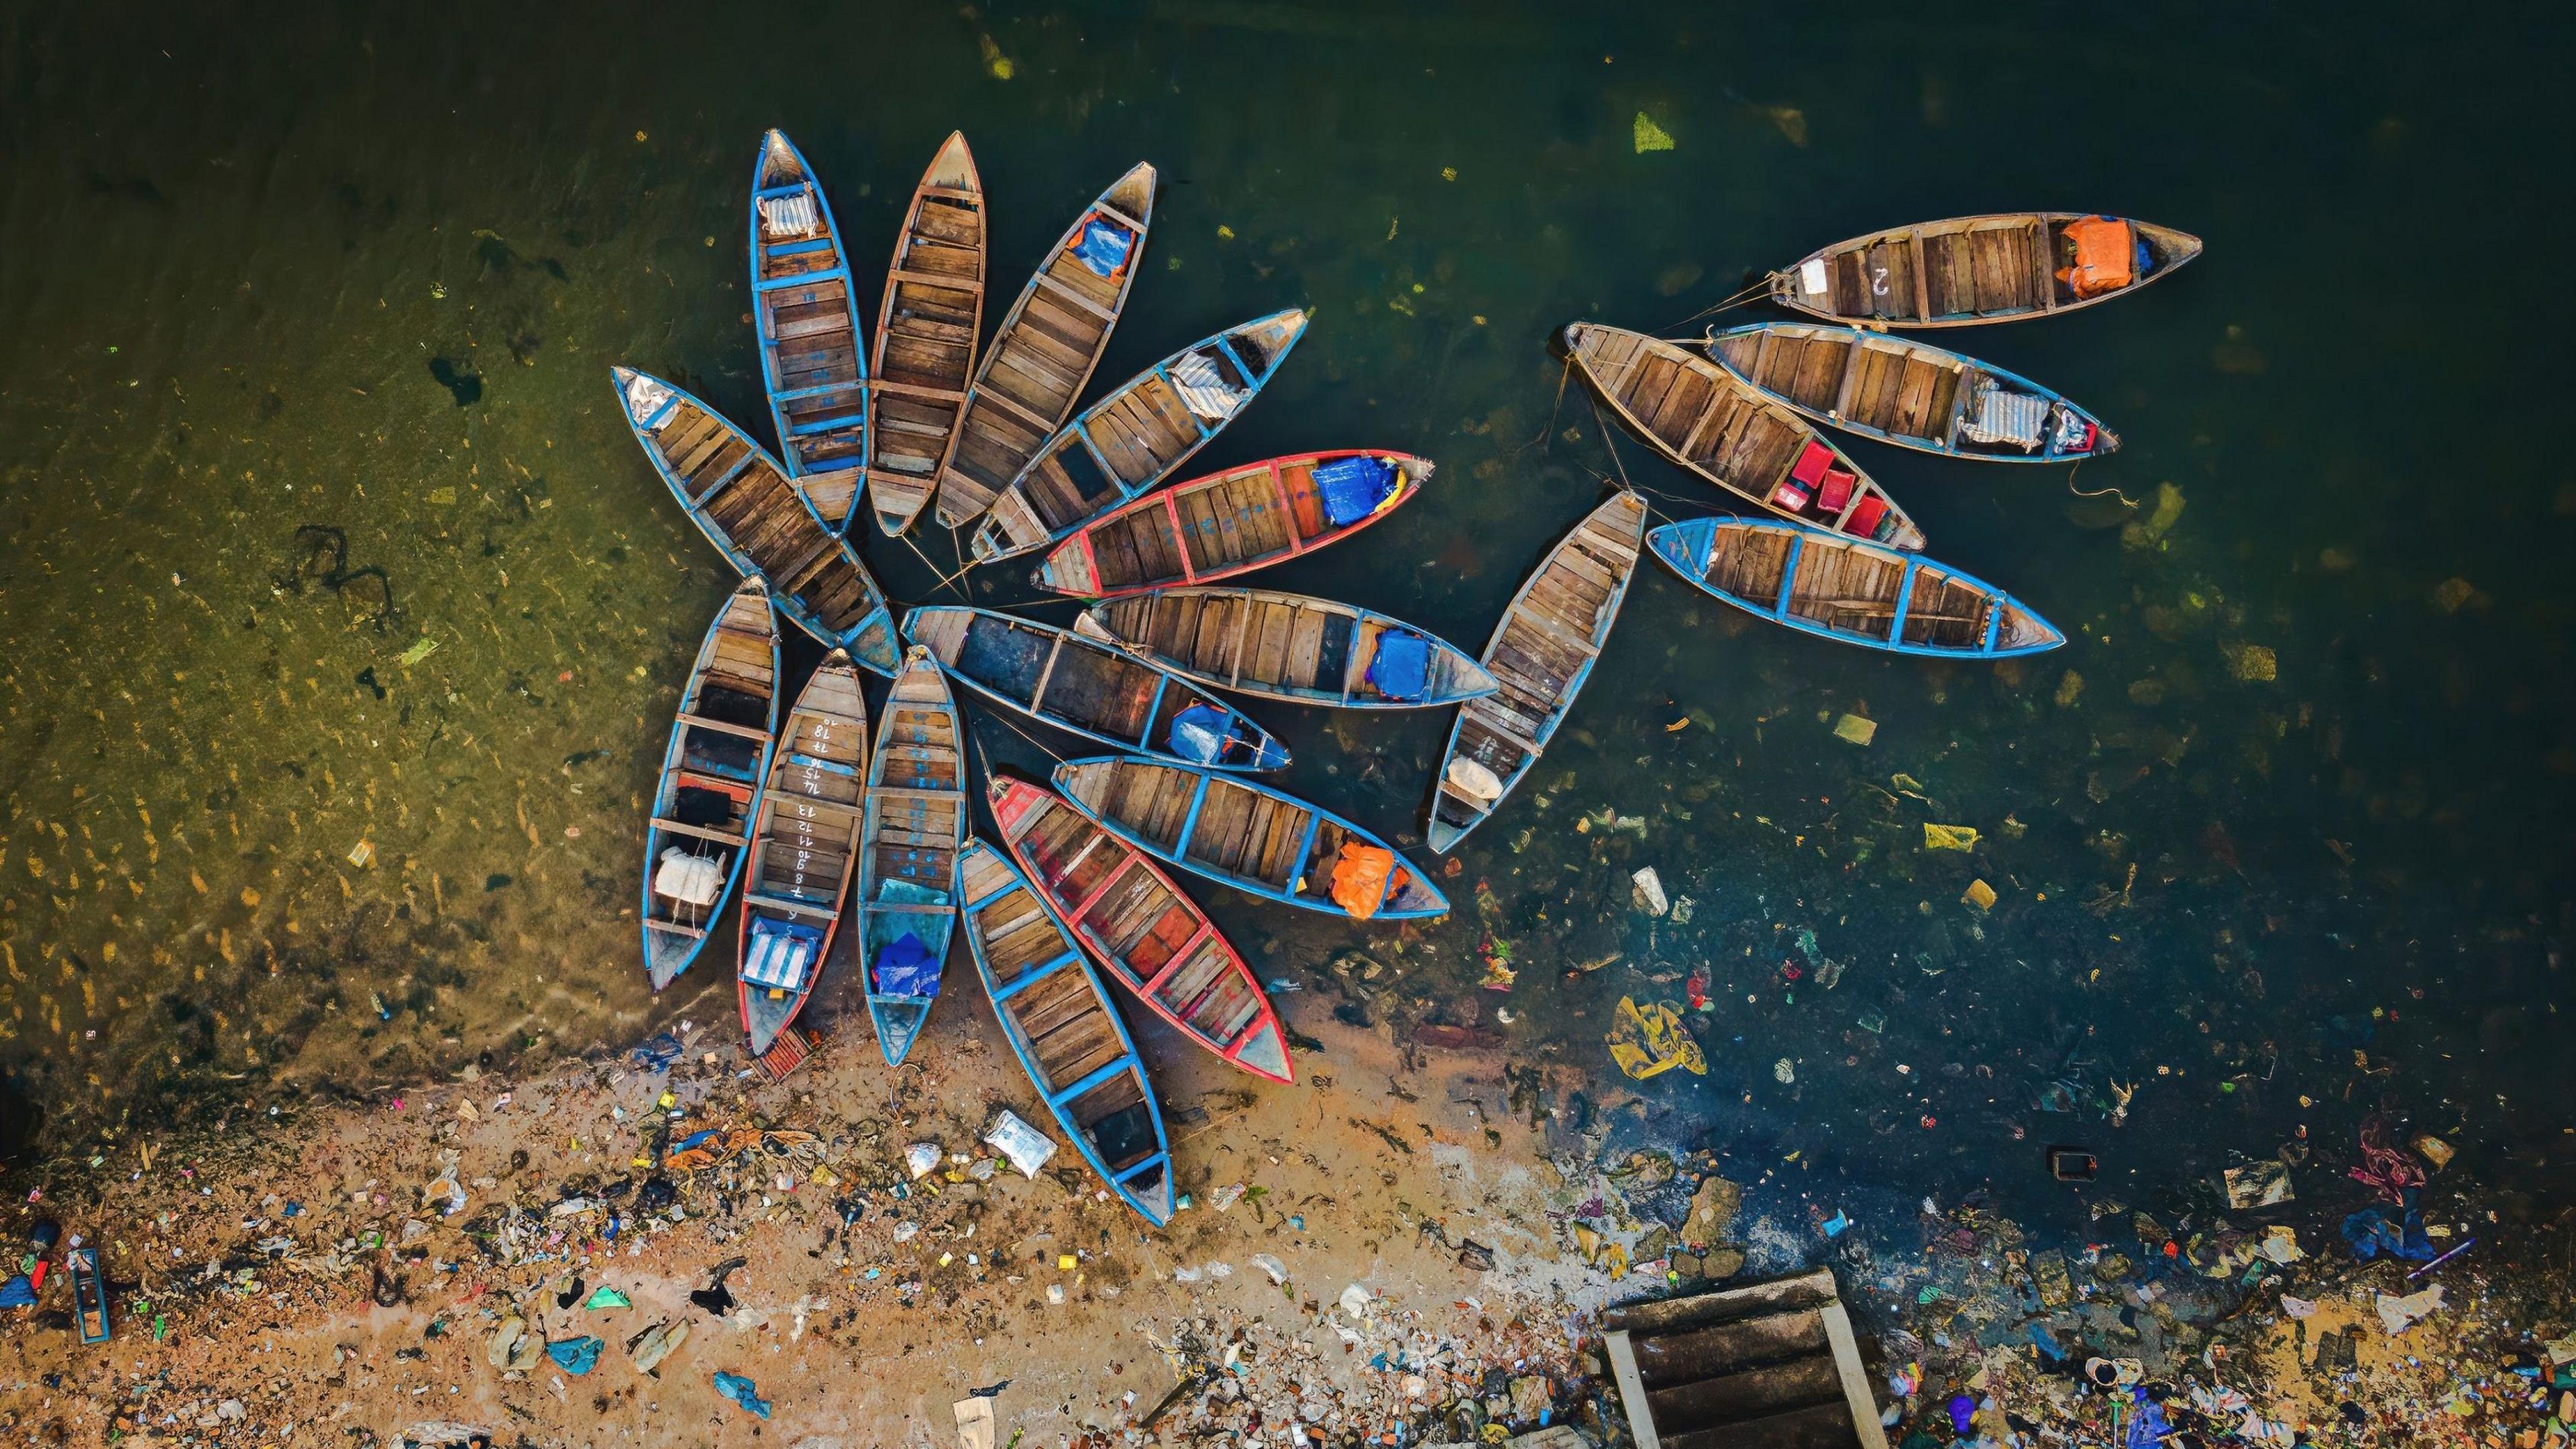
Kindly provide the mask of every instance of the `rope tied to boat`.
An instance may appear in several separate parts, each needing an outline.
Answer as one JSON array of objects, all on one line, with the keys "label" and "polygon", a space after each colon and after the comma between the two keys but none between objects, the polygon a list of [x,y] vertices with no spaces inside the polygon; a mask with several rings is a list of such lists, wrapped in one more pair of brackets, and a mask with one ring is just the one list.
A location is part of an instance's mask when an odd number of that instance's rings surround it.
[{"label": "rope tied to boat", "polygon": [[[1688,326],[1702,319],[1721,312],[1750,304],[1769,294],[1776,273],[1766,273],[1760,280],[1719,301],[1668,326],[1665,331]],[[1691,339],[1665,338],[1670,341],[1685,341]]]},{"label": "rope tied to boat", "polygon": [[2086,459],[2078,458],[2067,474],[2070,494],[2078,498],[2096,498],[2107,495],[2116,496],[2125,507],[2133,511],[2141,506],[2137,500],[2132,499],[2115,484],[2098,490],[2083,490],[2075,486],[2075,479]]}]

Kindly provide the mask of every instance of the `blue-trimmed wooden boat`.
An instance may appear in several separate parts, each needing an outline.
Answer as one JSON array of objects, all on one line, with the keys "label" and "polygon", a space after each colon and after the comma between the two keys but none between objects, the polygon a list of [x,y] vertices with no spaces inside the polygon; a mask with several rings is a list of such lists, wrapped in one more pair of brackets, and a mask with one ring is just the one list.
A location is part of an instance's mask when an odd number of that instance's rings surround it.
[{"label": "blue-trimmed wooden boat", "polygon": [[988,247],[984,192],[963,134],[952,133],[931,162],[914,194],[890,259],[870,370],[868,497],[881,532],[900,537],[928,502],[939,469],[946,459],[972,377],[986,289]]},{"label": "blue-trimmed wooden boat", "polygon": [[745,580],[726,601],[707,633],[681,697],[660,773],[647,833],[641,916],[643,950],[651,985],[657,992],[686,970],[703,949],[743,863],[752,823],[759,813],[777,720],[779,641],[766,585],[757,577]]},{"label": "blue-trimmed wooden boat", "polygon": [[1425,831],[1432,851],[1445,853],[1485,819],[1533,766],[1584,686],[1616,619],[1643,544],[1648,512],[1642,495],[1624,489],[1602,503],[1549,552],[1514,595],[1481,661],[1501,686],[1496,693],[1466,703],[1452,729],[1437,778]]},{"label": "blue-trimmed wooden boat", "polygon": [[1804,632],[1889,652],[1953,659],[2000,659],[2043,652],[2065,643],[2063,634],[2002,590],[1947,566],[1823,531],[1767,520],[1703,518],[1665,525],[1648,535],[1653,554],[1691,583],[1739,609]]},{"label": "blue-trimmed wooden boat", "polygon": [[1001,838],[1025,876],[1044,896],[1055,918],[1069,928],[1115,980],[1183,1036],[1236,1068],[1286,1085],[1295,1080],[1283,1030],[1270,1000],[1247,964],[1203,911],[1140,849],[1103,828],[1053,792],[1026,780],[987,771],[988,798]]},{"label": "blue-trimmed wooden boat", "polygon": [[955,894],[961,903],[964,931],[979,977],[1016,1056],[1054,1119],[1109,1189],[1156,1227],[1165,1225],[1175,1207],[1169,1147],[1155,1092],[1132,1040],[1088,956],[1011,858],[980,840],[971,840],[957,858]]},{"label": "blue-trimmed wooden boat", "polygon": [[2116,451],[2120,439],[2094,415],[2048,388],[1988,363],[1918,340],[1844,326],[1777,320],[1709,332],[1704,346],[1711,359],[1742,383],[1813,420],[1889,444],[1949,456],[2024,463],[2074,462]]},{"label": "blue-trimmed wooden boat", "polygon": [[1767,279],[1774,301],[1814,316],[1902,327],[1954,327],[2053,315],[2089,306],[2161,279],[2199,255],[2204,243],[2192,234],[2135,220],[2065,212],[2024,212],[1951,218],[1857,237],[1820,249]]},{"label": "blue-trimmed wooden boat", "polygon": [[1427,458],[1376,450],[1333,450],[1272,458],[1189,480],[1129,502],[1076,529],[1053,548],[1029,576],[1036,587],[1086,598],[1120,597],[1169,587],[1215,583],[1309,554],[1369,527],[1418,494],[1435,467]]},{"label": "blue-trimmed wooden boat", "polygon": [[991,505],[971,544],[974,560],[984,564],[1047,546],[1167,480],[1179,466],[1210,440],[1264,388],[1307,327],[1308,313],[1292,309],[1262,317],[1194,343],[1116,389],[1053,436]]},{"label": "blue-trimmed wooden boat", "polygon": [[[1373,834],[1321,808],[1257,782],[1211,770],[1128,758],[1103,757],[1066,762],[1053,773],[1057,786],[1072,804],[1112,833],[1157,859],[1265,899],[1307,909],[1365,919],[1420,919],[1446,915],[1450,904],[1425,874]],[[1369,850],[1390,856],[1393,869],[1380,877],[1375,895],[1353,910],[1335,898],[1336,875],[1360,864]]]},{"label": "blue-trimmed wooden boat", "polygon": [[1079,632],[992,611],[954,606],[921,606],[910,611],[904,622],[905,639],[928,650],[949,675],[997,703],[1098,743],[1173,763],[1232,771],[1278,769],[1289,763],[1289,753],[1267,730],[1176,671]]},{"label": "blue-trimmed wooden boat", "polygon": [[824,645],[842,648],[860,665],[890,677],[898,663],[893,621],[883,595],[849,543],[825,530],[795,481],[742,431],[683,389],[632,369],[615,366],[612,376],[631,428],[649,459],[692,519],[740,573],[765,579],[780,612]]},{"label": "blue-trimmed wooden boat", "polygon": [[931,1012],[958,912],[954,894],[955,858],[964,841],[966,809],[960,717],[939,666],[918,646],[909,651],[884,707],[867,782],[858,884],[859,954],[868,1008],[886,1061],[901,1064]]},{"label": "blue-trimmed wooden boat", "polygon": [[805,1005],[830,953],[860,849],[867,715],[858,672],[843,651],[833,650],[800,690],[774,748],[745,877],[737,958],[738,992],[742,1018],[754,1056],[765,1055]]},{"label": "blue-trimmed wooden boat", "polygon": [[749,258],[756,337],[781,459],[789,475],[803,480],[806,497],[827,529],[846,532],[868,461],[869,407],[867,364],[847,253],[818,180],[783,131],[766,132],[755,168],[749,215]]},{"label": "blue-trimmed wooden boat", "polygon": [[1106,347],[1139,273],[1151,222],[1157,174],[1151,164],[1139,163],[1097,198],[1043,257],[1036,273],[1001,322],[980,360],[936,483],[935,514],[940,525],[956,529],[979,515],[1069,417]]},{"label": "blue-trimmed wooden boat", "polygon": [[1243,588],[1185,587],[1103,601],[1076,619],[1075,630],[1114,640],[1131,652],[1217,688],[1302,704],[1358,709],[1406,709],[1454,705],[1495,692],[1499,684],[1476,660],[1438,637],[1375,611],[1299,594]]}]

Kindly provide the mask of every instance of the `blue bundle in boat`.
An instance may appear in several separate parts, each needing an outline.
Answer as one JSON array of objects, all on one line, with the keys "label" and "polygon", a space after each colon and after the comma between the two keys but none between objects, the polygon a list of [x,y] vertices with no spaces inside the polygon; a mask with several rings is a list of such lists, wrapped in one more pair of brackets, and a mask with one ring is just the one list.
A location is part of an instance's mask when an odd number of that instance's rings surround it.
[{"label": "blue bundle in boat", "polygon": [[1231,722],[1225,712],[1206,704],[1192,704],[1174,717],[1167,742],[1173,754],[1199,764],[1214,764],[1219,760],[1231,735]]},{"label": "blue bundle in boat", "polygon": [[1086,221],[1080,238],[1073,248],[1075,256],[1102,278],[1114,277],[1128,262],[1134,242],[1133,234],[1116,225],[1095,217]]},{"label": "blue bundle in boat", "polygon": [[1315,467],[1313,476],[1325,514],[1334,526],[1347,526],[1370,516],[1398,491],[1400,476],[1397,469],[1385,460],[1374,456],[1360,455],[1338,459]]},{"label": "blue bundle in boat", "polygon": [[1426,688],[1430,653],[1428,641],[1409,631],[1390,629],[1380,635],[1366,677],[1371,685],[1389,698],[1408,701],[1421,698]]},{"label": "blue bundle in boat", "polygon": [[926,997],[936,995],[940,982],[940,961],[913,932],[906,930],[879,951],[874,964],[875,989],[878,995]]}]

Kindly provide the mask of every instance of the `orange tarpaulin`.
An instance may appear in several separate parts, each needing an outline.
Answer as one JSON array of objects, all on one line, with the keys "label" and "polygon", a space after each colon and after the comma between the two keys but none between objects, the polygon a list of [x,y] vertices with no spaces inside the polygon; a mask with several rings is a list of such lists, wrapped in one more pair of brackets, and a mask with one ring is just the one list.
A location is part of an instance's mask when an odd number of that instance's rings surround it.
[{"label": "orange tarpaulin", "polygon": [[2074,247],[2075,265],[2057,272],[2058,279],[2068,285],[2078,299],[2088,299],[2124,288],[2133,282],[2134,241],[2131,226],[2125,221],[2096,216],[2078,220],[2066,226],[2065,235]]},{"label": "orange tarpaulin", "polygon": [[1367,920],[1377,912],[1389,892],[1389,883],[1396,870],[1396,858],[1390,850],[1347,841],[1338,854],[1331,879],[1329,893],[1332,899],[1354,918]]}]

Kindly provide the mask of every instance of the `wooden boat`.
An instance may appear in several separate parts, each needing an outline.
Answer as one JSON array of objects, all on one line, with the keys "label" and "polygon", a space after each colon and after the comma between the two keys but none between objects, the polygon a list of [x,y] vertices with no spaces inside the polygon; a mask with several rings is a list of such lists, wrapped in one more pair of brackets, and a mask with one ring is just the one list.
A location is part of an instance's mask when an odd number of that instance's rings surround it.
[{"label": "wooden boat", "polygon": [[109,1301],[98,1247],[82,1246],[66,1250],[63,1261],[69,1278],[74,1320],[79,1341],[84,1344],[108,1343],[112,1336]]},{"label": "wooden boat", "polygon": [[910,649],[889,693],[867,777],[858,883],[859,958],[868,1008],[886,1061],[900,1066],[930,1013],[957,915],[953,868],[966,832],[961,720],[941,671],[922,649]]},{"label": "wooden boat", "polygon": [[857,671],[844,652],[830,653],[800,691],[773,751],[746,872],[737,957],[738,991],[743,1022],[755,1056],[764,1055],[805,1005],[830,951],[857,859],[862,820],[861,773],[866,761],[866,709]]},{"label": "wooden boat", "polygon": [[984,564],[1043,547],[1159,484],[1223,428],[1266,385],[1306,327],[1309,314],[1292,308],[1219,333],[1166,358],[1090,407],[1052,438],[994,501],[972,540],[973,558]]},{"label": "wooden boat", "polygon": [[1931,561],[1819,531],[1765,520],[1703,518],[1661,526],[1648,535],[1652,551],[1686,580],[1731,605],[1798,630],[1875,649],[1945,658],[1998,659],[2043,652],[2065,643],[2063,635],[2024,604],[1981,580]]},{"label": "wooden boat", "polygon": [[[1423,873],[1373,834],[1336,815],[1257,782],[1202,769],[1136,759],[1103,757],[1066,762],[1055,771],[1055,783],[1070,802],[1111,832],[1160,860],[1271,901],[1360,919],[1397,920],[1438,917],[1450,909],[1446,898]],[[1386,853],[1394,869],[1377,878],[1376,891],[1355,910],[1334,898],[1335,877],[1348,860],[1369,849]]]},{"label": "wooden boat", "polygon": [[971,840],[957,859],[955,894],[961,903],[964,931],[981,981],[1015,1054],[1058,1125],[1110,1190],[1157,1228],[1168,1222],[1175,1205],[1169,1148],[1156,1097],[1136,1048],[1085,951],[1009,856],[980,840]]},{"label": "wooden boat", "polygon": [[1572,362],[1627,429],[1672,463],[1740,501],[1784,517],[1910,550],[1923,547],[1923,534],[1875,481],[1793,410],[1741,383],[1710,359],[1675,344],[1621,329],[1578,323],[1566,328],[1565,339]]},{"label": "wooden boat", "polygon": [[1710,333],[1705,350],[1734,379],[1811,419],[1890,444],[1952,456],[2012,462],[2070,462],[2114,452],[2120,441],[2098,418],[2053,391],[1993,365],[1924,342],[1842,326],[1773,320]]},{"label": "wooden boat", "polygon": [[759,811],[776,726],[779,643],[766,585],[757,577],[745,580],[725,602],[707,633],[681,697],[663,760],[647,833],[641,914],[643,952],[652,986],[658,992],[684,971],[700,953],[741,868],[751,824]]},{"label": "wooden boat", "polygon": [[952,133],[936,155],[914,193],[892,255],[870,367],[869,503],[881,530],[892,537],[903,534],[928,502],[966,396],[981,328],[987,261],[987,221],[980,179],[962,134]]},{"label": "wooden boat", "polygon": [[1066,536],[1031,575],[1038,587],[1083,597],[1116,597],[1175,585],[1212,583],[1308,553],[1355,533],[1411,498],[1434,469],[1429,460],[1394,452],[1342,450],[1280,457],[1206,476],[1130,502]]},{"label": "wooden boat", "polygon": [[1138,273],[1150,225],[1156,174],[1152,165],[1140,163],[1105,191],[1060,238],[1002,321],[976,370],[936,485],[936,515],[941,525],[956,528],[980,514],[1066,421],[1106,347]]},{"label": "wooden boat", "polygon": [[811,169],[783,132],[772,128],[764,137],[754,175],[749,222],[749,248],[754,322],[781,460],[790,476],[799,479],[820,520],[835,533],[846,530],[868,462],[869,392],[864,351],[848,259],[826,198]]},{"label": "wooden boat", "polygon": [[1282,1029],[1271,1003],[1247,964],[1197,906],[1145,854],[1105,830],[1050,790],[1014,777],[988,774],[988,797],[1005,845],[1051,909],[1117,982],[1188,1039],[1245,1072],[1285,1084],[1295,1077]]},{"label": "wooden boat", "polygon": [[892,617],[881,592],[849,544],[825,530],[795,481],[744,433],[689,393],[646,374],[619,366],[612,371],[630,426],[654,466],[701,530],[741,573],[765,580],[779,611],[822,644],[842,648],[860,665],[890,676],[898,663]]},{"label": "wooden boat", "polygon": [[1446,706],[1494,692],[1497,683],[1474,659],[1434,635],[1374,611],[1293,593],[1228,587],[1190,587],[1101,602],[1076,620],[1075,631],[1115,641],[1133,653],[1218,688],[1303,704],[1362,709],[1401,709]]},{"label": "wooden boat", "polygon": [[1944,327],[2013,320],[2075,310],[2151,283],[2199,256],[2204,244],[2191,234],[2142,222],[2061,211],[1966,216],[1857,237],[1819,250],[1769,278],[1772,298],[1783,305],[1826,319],[1874,322],[1899,327]]},{"label": "wooden boat", "polygon": [[1270,770],[1286,766],[1290,755],[1266,730],[1220,699],[1189,682],[1180,672],[1136,657],[1114,644],[1050,625],[990,611],[952,606],[922,606],[911,611],[904,622],[906,639],[926,649],[951,676],[995,702],[1099,743],[1176,763],[1209,764],[1220,770]]},{"label": "wooden boat", "polygon": [[1501,685],[1497,693],[1465,704],[1447,742],[1427,821],[1426,838],[1433,852],[1446,853],[1487,817],[1536,762],[1585,684],[1618,615],[1643,543],[1648,514],[1643,496],[1624,489],[1603,502],[1549,552],[1515,594],[1483,655],[1483,664]]}]

